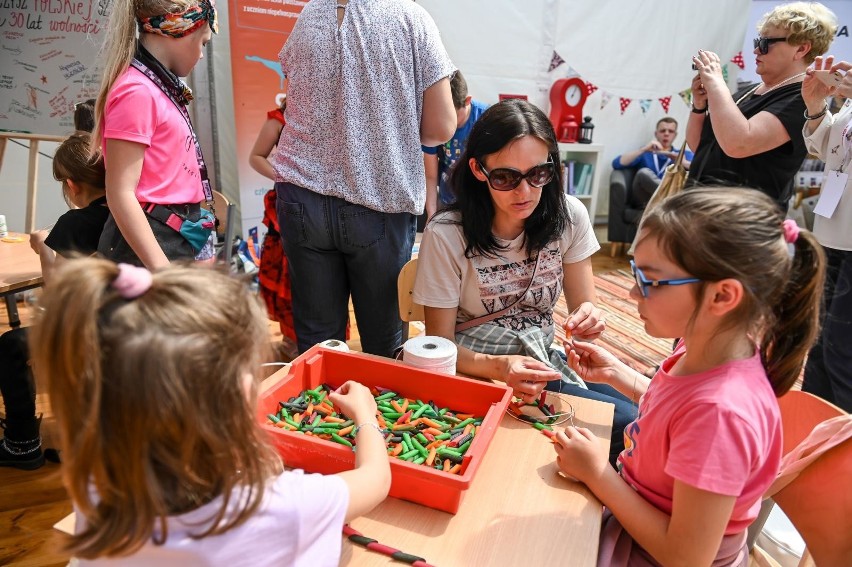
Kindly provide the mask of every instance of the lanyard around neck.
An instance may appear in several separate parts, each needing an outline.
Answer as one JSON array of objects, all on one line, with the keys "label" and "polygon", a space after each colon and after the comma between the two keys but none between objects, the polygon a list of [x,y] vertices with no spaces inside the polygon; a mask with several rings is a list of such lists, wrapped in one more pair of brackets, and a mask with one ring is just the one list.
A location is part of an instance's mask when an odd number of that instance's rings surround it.
[{"label": "lanyard around neck", "polygon": [[[151,69],[135,56],[131,62],[131,66],[138,70],[156,85],[173,103],[183,117],[188,127],[196,152],[196,156],[199,168],[199,173],[205,199],[210,207],[213,208],[213,195],[206,166],[198,139],[191,122],[191,120],[185,105],[177,101],[174,95],[159,76]],[[215,217],[215,209],[213,213]]]}]

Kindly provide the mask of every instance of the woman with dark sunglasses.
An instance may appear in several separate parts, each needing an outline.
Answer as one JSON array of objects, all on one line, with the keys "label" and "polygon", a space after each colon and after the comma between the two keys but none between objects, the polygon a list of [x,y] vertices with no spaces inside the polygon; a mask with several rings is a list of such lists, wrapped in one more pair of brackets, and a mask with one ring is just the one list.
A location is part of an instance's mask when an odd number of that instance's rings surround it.
[{"label": "woman with dark sunglasses", "polygon": [[796,2],[778,6],[763,16],[757,26],[759,35],[754,41],[756,71],[762,82],[745,86],[732,96],[723,75],[722,62],[716,53],[701,50],[693,58],[693,66],[698,72],[692,83],[693,105],[686,131],[688,145],[695,150],[688,185],[722,184],[755,187],[774,199],[783,211],[787,210],[793,187],[793,180],[807,153],[801,133],[806,118],[805,105],[801,95],[801,83],[808,65],[828,50],[837,29],[837,18],[828,8],[816,2]]},{"label": "woman with dark sunglasses", "polygon": [[457,202],[435,215],[426,227],[419,254],[413,301],[425,306],[426,334],[449,338],[458,344],[457,370],[463,374],[502,381],[513,388],[515,396],[531,403],[546,389],[612,403],[616,405],[611,447],[612,463],[623,448],[623,428],[635,417],[635,406],[607,385],[585,384],[565,365],[563,357],[551,347],[555,335],[553,310],[562,292],[572,313],[563,324],[568,336],[582,340],[594,340],[605,330],[605,323],[595,303],[596,298],[590,256],[599,249],[585,205],[562,191],[562,175],[556,138],[549,120],[541,110],[526,101],[511,99],[490,107],[474,125],[464,152],[450,175]]}]

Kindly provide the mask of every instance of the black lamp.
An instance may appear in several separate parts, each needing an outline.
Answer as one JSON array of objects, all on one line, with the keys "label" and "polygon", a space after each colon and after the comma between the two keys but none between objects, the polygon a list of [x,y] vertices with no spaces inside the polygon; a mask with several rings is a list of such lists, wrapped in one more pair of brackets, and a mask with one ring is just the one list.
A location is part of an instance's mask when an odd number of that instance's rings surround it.
[{"label": "black lamp", "polygon": [[592,123],[592,118],[589,116],[584,117],[582,125],[580,127],[580,136],[579,143],[590,144],[592,143],[593,132],[594,126]]}]

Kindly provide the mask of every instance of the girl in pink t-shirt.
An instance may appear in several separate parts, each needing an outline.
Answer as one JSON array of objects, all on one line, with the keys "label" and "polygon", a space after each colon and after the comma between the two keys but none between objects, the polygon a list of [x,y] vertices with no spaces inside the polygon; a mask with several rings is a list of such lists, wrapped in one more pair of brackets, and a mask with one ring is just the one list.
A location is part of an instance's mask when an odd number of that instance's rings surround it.
[{"label": "girl in pink t-shirt", "polygon": [[328,398],[357,424],[355,470],[327,476],[286,470],[257,419],[257,371],[268,347],[267,321],[262,307],[244,281],[201,265],[170,266],[153,273],[144,268],[92,258],[69,260],[59,268],[40,302],[44,309],[30,333],[35,377],[46,382],[60,434],[63,479],[77,513],[77,525],[68,547],[83,565],[147,565],[183,567],[191,565],[252,565],[335,566],[339,565],[344,522],[368,512],[387,496],[391,478],[384,437],[376,421],[376,403],[367,387],[347,381]]},{"label": "girl in pink t-shirt", "polygon": [[214,217],[199,205],[206,200],[212,208],[212,193],[203,157],[186,108],[193,95],[179,77],[186,77],[203,55],[203,49],[217,30],[214,0],[116,0],[113,4],[107,35],[103,49],[107,59],[96,107],[96,124],[92,145],[102,145],[107,177],[107,197],[111,215],[106,224],[98,251],[109,259],[147,266],[152,269],[168,265],[170,260],[212,257],[211,235]]},{"label": "girl in pink t-shirt", "polygon": [[757,516],[762,495],[776,476],[782,452],[780,418],[776,397],[788,391],[801,373],[804,357],[817,336],[819,307],[824,276],[824,256],[814,237],[785,218],[772,200],[757,190],[711,187],[685,191],[648,212],[641,224],[632,269],[637,283],[631,291],[647,333],[655,337],[681,337],[673,354],[663,362],[653,381],[633,370],[597,345],[576,341],[569,348],[569,362],[584,380],[609,384],[639,403],[639,417],[625,429],[625,449],[619,457],[619,473],[607,465],[607,455],[587,429],[569,427],[555,436],[558,465],[564,473],[585,483],[606,507],[598,565],[747,565],[746,528]]}]

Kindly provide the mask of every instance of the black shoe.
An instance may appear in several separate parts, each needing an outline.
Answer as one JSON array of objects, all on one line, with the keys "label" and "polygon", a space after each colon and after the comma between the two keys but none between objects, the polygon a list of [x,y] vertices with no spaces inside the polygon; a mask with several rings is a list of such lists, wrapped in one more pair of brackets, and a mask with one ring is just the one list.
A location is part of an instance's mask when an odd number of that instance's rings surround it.
[{"label": "black shoe", "polygon": [[12,467],[24,470],[34,470],[39,468],[44,465],[45,461],[44,453],[41,448],[41,438],[30,441],[22,442],[17,442],[4,438],[0,440],[0,466]]}]

